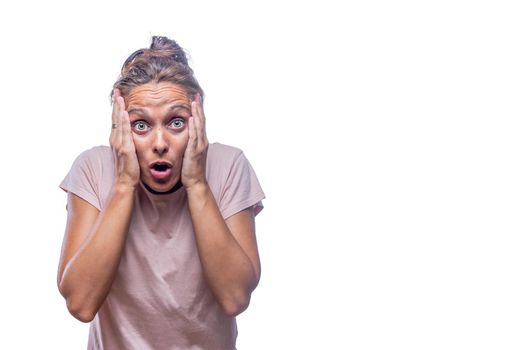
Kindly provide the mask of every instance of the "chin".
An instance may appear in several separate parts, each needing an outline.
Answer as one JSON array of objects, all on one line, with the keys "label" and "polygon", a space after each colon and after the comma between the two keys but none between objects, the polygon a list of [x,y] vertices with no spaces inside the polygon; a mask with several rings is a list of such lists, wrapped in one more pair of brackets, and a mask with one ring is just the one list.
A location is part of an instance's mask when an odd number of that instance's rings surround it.
[{"label": "chin", "polygon": [[178,182],[178,178],[175,179],[166,181],[161,183],[157,181],[150,179],[142,179],[142,182],[153,191],[162,193],[163,192],[167,192],[174,188]]}]

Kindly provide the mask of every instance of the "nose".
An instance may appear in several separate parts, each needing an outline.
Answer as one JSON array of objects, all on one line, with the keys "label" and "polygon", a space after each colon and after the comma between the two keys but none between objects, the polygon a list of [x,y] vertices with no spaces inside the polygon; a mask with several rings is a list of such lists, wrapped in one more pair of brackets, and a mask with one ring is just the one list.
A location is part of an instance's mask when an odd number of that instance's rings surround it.
[{"label": "nose", "polygon": [[162,128],[157,128],[155,131],[154,141],[153,146],[153,152],[159,155],[161,155],[165,154],[168,150],[169,145],[165,136],[164,131]]}]

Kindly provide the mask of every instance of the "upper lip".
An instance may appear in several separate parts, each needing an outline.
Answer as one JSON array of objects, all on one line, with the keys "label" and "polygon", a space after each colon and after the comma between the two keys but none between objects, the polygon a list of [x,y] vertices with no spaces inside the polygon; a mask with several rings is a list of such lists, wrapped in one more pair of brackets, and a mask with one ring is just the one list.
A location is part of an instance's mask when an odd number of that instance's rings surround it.
[{"label": "upper lip", "polygon": [[170,162],[166,161],[158,160],[160,161],[157,161],[150,163],[149,167],[152,168],[156,165],[164,165],[168,167],[169,168],[173,167],[172,166],[172,164]]}]

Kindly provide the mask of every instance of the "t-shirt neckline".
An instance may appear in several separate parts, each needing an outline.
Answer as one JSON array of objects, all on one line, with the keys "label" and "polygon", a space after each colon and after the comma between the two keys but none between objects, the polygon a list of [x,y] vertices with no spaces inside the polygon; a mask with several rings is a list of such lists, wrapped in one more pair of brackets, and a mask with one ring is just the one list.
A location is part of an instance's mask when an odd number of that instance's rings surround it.
[{"label": "t-shirt neckline", "polygon": [[173,192],[165,193],[153,192],[149,189],[146,186],[141,180],[140,182],[140,186],[142,190],[147,196],[153,200],[157,200],[162,201],[172,199],[176,197],[182,193],[185,192],[185,189],[181,182],[177,183],[178,184],[174,186],[177,187]]}]

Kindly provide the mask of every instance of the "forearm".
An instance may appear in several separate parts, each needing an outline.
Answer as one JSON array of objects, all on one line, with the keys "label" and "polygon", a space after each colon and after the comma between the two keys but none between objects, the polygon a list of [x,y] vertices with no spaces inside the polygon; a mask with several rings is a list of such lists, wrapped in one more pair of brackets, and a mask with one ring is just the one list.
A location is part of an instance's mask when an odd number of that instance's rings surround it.
[{"label": "forearm", "polygon": [[86,240],[69,262],[63,272],[59,287],[67,302],[68,308],[73,315],[84,322],[88,322],[93,318],[109,292],[117,271],[127,235],[133,206],[134,188],[115,186],[111,194],[106,208],[100,214],[91,232]]},{"label": "forearm", "polygon": [[200,259],[206,279],[215,297],[226,313],[232,316],[242,312],[248,305],[251,293],[258,283],[258,274],[252,262],[233,236],[220,212],[215,199],[208,185],[202,184],[188,189],[188,201],[194,229],[196,241]]}]

